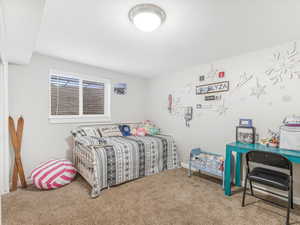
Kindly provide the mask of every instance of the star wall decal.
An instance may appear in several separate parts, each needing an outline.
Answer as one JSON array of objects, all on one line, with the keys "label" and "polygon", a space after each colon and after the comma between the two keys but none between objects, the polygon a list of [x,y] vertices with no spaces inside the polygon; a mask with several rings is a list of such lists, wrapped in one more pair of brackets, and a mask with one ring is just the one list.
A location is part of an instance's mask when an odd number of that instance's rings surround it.
[{"label": "star wall decal", "polygon": [[256,96],[258,100],[262,95],[264,95],[266,94],[265,87],[266,89],[266,85],[261,85],[258,78],[256,76],[256,87],[252,87],[252,91],[250,95],[251,96]]},{"label": "star wall decal", "polygon": [[300,79],[300,69],[295,67],[300,63],[300,55],[298,51],[297,50],[297,42],[294,42],[292,48],[287,50],[286,52],[277,52],[273,54],[272,60],[272,64],[269,69],[267,69],[265,73],[273,83],[273,85],[283,82],[284,79],[292,79],[296,78]]}]

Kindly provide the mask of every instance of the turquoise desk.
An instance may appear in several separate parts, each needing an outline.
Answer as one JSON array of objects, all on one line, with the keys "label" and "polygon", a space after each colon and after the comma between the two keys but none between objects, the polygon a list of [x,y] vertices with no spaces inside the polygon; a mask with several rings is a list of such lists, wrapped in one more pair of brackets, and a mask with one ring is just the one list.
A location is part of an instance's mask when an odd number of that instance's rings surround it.
[{"label": "turquoise desk", "polygon": [[231,174],[232,174],[231,167],[232,153],[236,151],[236,162],[235,169],[236,167],[235,184],[237,186],[241,186],[241,166],[242,154],[249,152],[247,151],[255,150],[271,152],[283,155],[284,156],[294,163],[300,163],[300,151],[279,148],[269,147],[266,146],[261,144],[246,144],[235,142],[228,144],[226,146],[225,171],[225,187],[224,191],[225,195],[230,196],[231,194],[231,183],[232,179]]}]

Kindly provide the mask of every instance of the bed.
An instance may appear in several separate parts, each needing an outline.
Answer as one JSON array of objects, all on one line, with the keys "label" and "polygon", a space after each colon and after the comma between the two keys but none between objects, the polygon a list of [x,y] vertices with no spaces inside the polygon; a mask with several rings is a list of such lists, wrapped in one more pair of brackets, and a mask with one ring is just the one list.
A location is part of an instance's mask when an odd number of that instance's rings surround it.
[{"label": "bed", "polygon": [[[71,132],[74,138],[75,144],[73,151],[73,162],[80,175],[89,183],[92,188],[91,193],[92,198],[98,197],[103,189],[146,176],[153,175],[165,170],[175,169],[179,167],[178,157],[175,142],[172,136],[163,134],[142,136],[120,136],[118,132],[112,132],[110,136],[102,137],[103,125],[93,126],[81,126]],[[108,126],[114,126],[114,130],[119,125],[113,124]],[[136,126],[140,126],[140,124],[130,124]]]}]

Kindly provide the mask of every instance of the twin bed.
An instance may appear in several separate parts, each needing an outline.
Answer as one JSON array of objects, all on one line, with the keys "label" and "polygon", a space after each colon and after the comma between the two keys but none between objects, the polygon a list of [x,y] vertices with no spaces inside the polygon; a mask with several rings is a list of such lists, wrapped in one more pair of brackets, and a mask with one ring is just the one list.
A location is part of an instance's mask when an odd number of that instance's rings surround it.
[{"label": "twin bed", "polygon": [[[179,167],[178,157],[175,143],[172,136],[167,135],[127,136],[123,136],[114,134],[104,137],[101,131],[104,125],[97,126],[87,126],[78,128],[72,132],[75,142],[75,146],[73,150],[73,162],[81,176],[92,186],[91,197],[95,198],[100,195],[102,189],[116,185],[142,177],[155,174],[165,170],[174,169]],[[119,126],[114,124],[108,126]],[[139,124],[134,125],[139,126]]]}]

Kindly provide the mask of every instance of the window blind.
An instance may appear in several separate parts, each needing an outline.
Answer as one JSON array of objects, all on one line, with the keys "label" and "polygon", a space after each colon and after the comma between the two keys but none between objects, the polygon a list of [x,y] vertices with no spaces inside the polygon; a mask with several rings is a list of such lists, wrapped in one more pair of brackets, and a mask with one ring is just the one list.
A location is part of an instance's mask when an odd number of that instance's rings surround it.
[{"label": "window blind", "polygon": [[82,87],[83,87],[82,91],[83,99],[83,114],[86,115],[95,115],[104,114],[105,100],[105,84],[100,82],[96,82],[84,80],[82,82]]},{"label": "window blind", "polygon": [[51,83],[51,115],[79,115],[79,95],[80,83],[79,79],[66,77],[62,76],[51,75],[50,81]]}]

